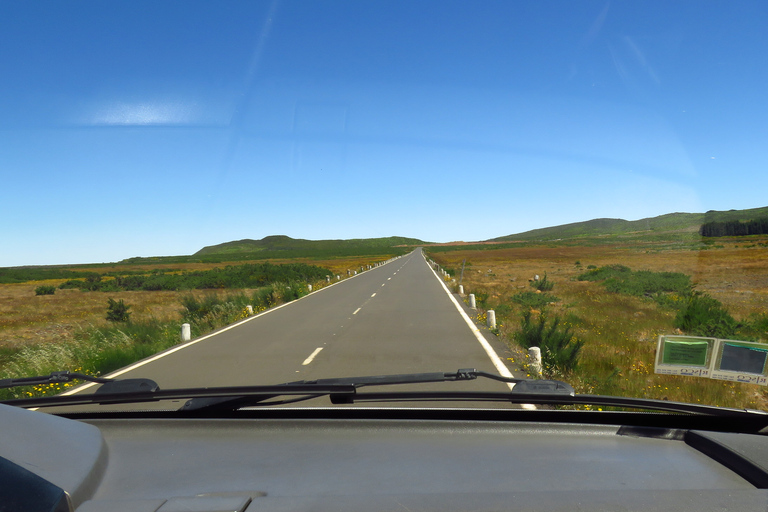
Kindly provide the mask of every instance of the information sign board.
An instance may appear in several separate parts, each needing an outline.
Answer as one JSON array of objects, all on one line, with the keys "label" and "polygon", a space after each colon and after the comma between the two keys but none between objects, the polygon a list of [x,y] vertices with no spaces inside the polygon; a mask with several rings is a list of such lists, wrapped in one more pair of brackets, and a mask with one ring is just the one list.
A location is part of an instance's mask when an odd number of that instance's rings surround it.
[{"label": "information sign board", "polygon": [[658,339],[655,369],[656,374],[695,376],[723,380],[768,385],[768,344],[692,336],[662,336]]},{"label": "information sign board", "polygon": [[660,336],[658,341],[655,371],[660,374],[697,376],[702,377],[708,377],[710,372],[717,339],[711,338],[684,336]]}]

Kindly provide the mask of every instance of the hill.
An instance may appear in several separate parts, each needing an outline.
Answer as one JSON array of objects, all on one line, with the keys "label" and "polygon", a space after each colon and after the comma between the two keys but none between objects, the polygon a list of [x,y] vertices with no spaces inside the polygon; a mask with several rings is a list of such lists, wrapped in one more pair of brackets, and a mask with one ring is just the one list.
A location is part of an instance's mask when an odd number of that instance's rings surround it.
[{"label": "hill", "polygon": [[283,235],[272,235],[259,240],[246,239],[208,246],[193,254],[193,256],[205,256],[238,253],[256,253],[264,251],[271,252],[304,252],[311,251],[327,253],[339,251],[345,254],[357,250],[362,250],[366,253],[371,250],[378,250],[407,245],[421,245],[426,243],[420,240],[402,237],[396,237],[338,240],[316,240],[296,239]]},{"label": "hill", "polygon": [[550,240],[633,233],[698,232],[701,225],[707,222],[744,221],[768,217],[768,207],[751,209],[720,211],[711,210],[705,213],[673,213],[633,221],[604,218],[537,229],[521,233],[496,238],[488,241],[494,242],[544,240]]}]

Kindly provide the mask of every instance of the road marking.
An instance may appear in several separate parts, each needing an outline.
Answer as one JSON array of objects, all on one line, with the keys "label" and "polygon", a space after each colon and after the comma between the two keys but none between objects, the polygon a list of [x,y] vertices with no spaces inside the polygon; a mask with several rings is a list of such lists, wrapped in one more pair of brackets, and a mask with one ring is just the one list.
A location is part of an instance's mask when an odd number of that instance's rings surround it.
[{"label": "road marking", "polygon": [[391,280],[391,277],[387,279],[387,280]]},{"label": "road marking", "polygon": [[[438,280],[458,311],[485,351],[500,374],[505,377],[512,378],[513,376],[509,369],[505,365],[471,319],[469,317],[455,298],[450,292],[445,283],[431,267],[434,275]],[[536,409],[535,405],[529,404],[520,404],[523,409]],[[514,389],[515,383],[506,383],[510,390]]]},{"label": "road marking", "polygon": [[357,308],[353,313],[353,315],[356,315],[361,309],[362,308]]},{"label": "road marking", "polygon": [[381,287],[385,286],[385,284],[384,282],[381,286],[383,286]]},{"label": "road marking", "polygon": [[371,298],[375,297],[376,293],[373,293],[371,296]]},{"label": "road marking", "polygon": [[310,356],[303,361],[302,365],[306,366],[310,364],[320,351],[323,350],[323,347],[319,347],[314,350]]}]

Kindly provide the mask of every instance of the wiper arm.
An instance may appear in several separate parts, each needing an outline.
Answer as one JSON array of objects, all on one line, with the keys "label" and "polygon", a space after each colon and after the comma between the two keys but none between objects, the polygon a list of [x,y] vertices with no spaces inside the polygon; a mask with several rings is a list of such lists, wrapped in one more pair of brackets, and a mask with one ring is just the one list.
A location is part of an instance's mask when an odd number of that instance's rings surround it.
[{"label": "wiper arm", "polygon": [[[506,396],[528,396],[533,395],[572,396],[576,393],[571,386],[565,382],[553,380],[532,380],[512,378],[473,369],[460,369],[455,372],[438,372],[337,378],[296,381],[274,386],[278,389],[284,385],[287,392],[296,388],[306,388],[310,390],[305,397],[288,399],[283,401],[267,401],[285,394],[279,393],[257,396],[239,396],[199,397],[188,400],[180,410],[188,411],[205,410],[233,410],[245,406],[274,405],[288,403],[329,395],[332,403],[354,403],[358,395],[356,390],[363,387],[438,382],[475,380],[479,377],[487,378],[515,385],[513,390],[504,394]],[[338,391],[331,388],[351,385],[351,390]],[[312,393],[313,388],[318,392]]]},{"label": "wiper arm", "polygon": [[519,392],[537,392],[536,389],[545,389],[549,392],[562,392],[573,396],[575,390],[566,382],[551,380],[535,380],[507,377],[474,369],[460,369],[455,372],[440,372],[390,375],[321,379],[310,381],[296,381],[288,384],[316,385],[320,386],[333,385],[352,385],[356,388],[367,386],[392,385],[434,382],[459,381],[474,380],[480,377],[486,378],[502,382],[515,384],[515,389]]},{"label": "wiper arm", "polygon": [[63,371],[53,372],[48,375],[16,378],[0,379],[0,389],[5,388],[34,385],[41,385],[61,383],[66,383],[75,380],[83,380],[103,384],[96,391],[97,394],[125,394],[137,392],[153,392],[159,389],[157,383],[149,379],[144,378],[128,379],[117,379],[97,377],[77,372]]},{"label": "wiper arm", "polygon": [[95,377],[77,372],[63,371],[59,371],[43,376],[39,376],[15,378],[0,379],[0,388],[9,388],[21,386],[46,384],[63,383],[70,382],[75,379],[83,380],[100,383],[105,383],[112,382],[113,379]]}]

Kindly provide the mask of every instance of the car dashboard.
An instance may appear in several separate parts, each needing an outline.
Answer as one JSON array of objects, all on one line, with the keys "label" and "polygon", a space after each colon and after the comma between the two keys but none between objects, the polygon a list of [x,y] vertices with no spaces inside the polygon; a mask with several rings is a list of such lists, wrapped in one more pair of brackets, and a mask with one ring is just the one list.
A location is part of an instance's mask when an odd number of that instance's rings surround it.
[{"label": "car dashboard", "polygon": [[[763,435],[625,426],[599,423],[534,421],[541,412],[525,412],[529,421],[500,421],[501,412],[449,410],[399,412],[395,409],[305,410],[259,411],[242,417],[210,418],[163,417],[162,413],[119,415],[88,415],[75,419],[0,405],[4,434],[0,443],[3,466],[0,488],[6,510],[59,510],[128,512],[229,511],[249,512],[328,511],[383,511],[586,510],[765,510],[768,503],[765,464],[768,460],[768,440]],[[60,489],[63,497],[57,504],[51,489]]]}]

